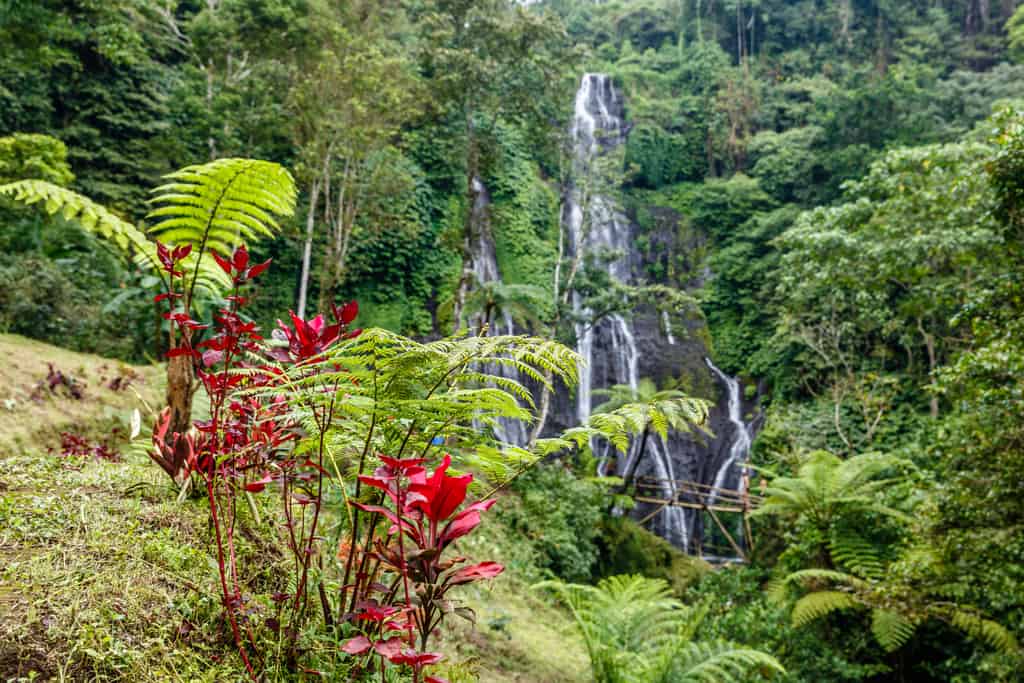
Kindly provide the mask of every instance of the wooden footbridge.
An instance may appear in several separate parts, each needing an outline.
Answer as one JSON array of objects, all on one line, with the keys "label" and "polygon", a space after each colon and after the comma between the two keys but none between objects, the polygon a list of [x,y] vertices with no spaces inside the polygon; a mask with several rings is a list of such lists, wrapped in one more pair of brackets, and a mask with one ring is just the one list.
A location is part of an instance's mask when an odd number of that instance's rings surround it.
[{"label": "wooden footbridge", "polygon": [[[721,532],[738,559],[746,562],[754,544],[748,515],[763,503],[763,496],[749,493],[749,478],[744,474],[742,489],[720,488],[694,481],[665,479],[643,476],[634,478],[631,483],[635,491],[633,497],[636,502],[654,505],[654,509],[638,521],[644,525],[667,507],[677,507],[695,510],[707,514]],[[742,522],[742,543],[728,530],[722,520],[721,515],[740,515]],[[673,491],[671,498],[665,498],[666,491]]]}]

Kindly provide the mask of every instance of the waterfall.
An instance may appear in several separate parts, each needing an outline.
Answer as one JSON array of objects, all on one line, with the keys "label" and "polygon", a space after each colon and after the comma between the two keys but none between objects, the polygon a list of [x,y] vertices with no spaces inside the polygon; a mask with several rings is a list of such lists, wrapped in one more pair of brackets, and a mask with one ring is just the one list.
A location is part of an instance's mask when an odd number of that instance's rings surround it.
[{"label": "waterfall", "polygon": [[[476,285],[492,282],[501,282],[502,278],[497,261],[496,248],[491,230],[489,213],[491,200],[487,188],[479,177],[473,177],[472,182],[474,201],[471,220],[476,227],[476,238],[470,245],[471,266]],[[495,438],[501,442],[518,446],[524,446],[529,438],[527,426],[520,420],[501,418],[493,427]],[[479,329],[483,323],[489,322],[488,336],[510,335],[515,334],[515,326],[509,311],[500,311],[498,320],[484,321],[482,312],[469,321],[472,328]],[[516,369],[507,365],[498,365],[489,369],[505,378],[521,382],[521,377]]]},{"label": "waterfall", "polygon": [[661,320],[665,336],[669,345],[675,345],[676,341],[672,331],[671,325],[668,312],[664,310],[661,313]]},{"label": "waterfall", "polygon": [[[742,475],[742,468],[736,465],[745,465],[749,456],[753,437],[751,427],[743,421],[743,412],[740,383],[736,378],[728,376],[716,366],[709,358],[705,358],[706,364],[718,379],[726,386],[728,393],[727,405],[729,422],[732,426],[732,440],[728,447],[727,455],[717,471],[713,483],[715,489],[725,488],[735,474],[735,488],[739,490],[744,486],[745,479]],[[718,494],[714,490],[709,497],[709,505],[713,504]]]},{"label": "waterfall", "polygon": [[[570,257],[581,261],[585,254],[606,256],[601,265],[612,280],[628,284],[632,279],[631,256],[633,252],[632,225],[612,198],[597,190],[611,179],[602,178],[595,162],[600,158],[616,152],[625,141],[626,131],[622,99],[608,75],[589,73],[583,75],[576,95],[573,119],[570,130],[574,153],[573,179],[565,194],[562,212],[563,227],[569,238]],[[633,324],[620,314],[610,314],[595,323],[591,322],[593,312],[586,308],[580,295],[574,291],[571,301],[576,323],[577,350],[583,361],[580,367],[576,416],[581,425],[589,419],[592,409],[592,393],[596,386],[627,385],[636,396],[639,385],[639,353]],[[640,453],[640,438],[631,441],[621,472],[634,468],[641,456],[662,483],[660,495],[673,500],[677,495],[673,462],[667,443],[652,434],[646,441],[645,453]],[[664,537],[685,549],[689,542],[688,520],[685,509],[667,505],[657,514],[654,525]],[[611,446],[607,445],[604,453],[599,454],[599,471],[605,471],[611,461]],[[601,369],[601,377],[595,377],[595,366]]]},{"label": "waterfall", "polygon": [[[625,283],[631,279],[629,256],[632,245],[631,224],[610,198],[585,188],[603,180],[595,176],[594,161],[602,155],[611,153],[624,142],[622,100],[607,74],[583,74],[575,100],[574,117],[570,130],[574,151],[573,181],[565,196],[562,213],[572,258],[582,259],[584,250],[592,254],[613,253],[615,257],[607,260],[604,266],[611,278]],[[584,307],[581,296],[574,292],[571,299],[574,314],[579,321],[576,325],[577,350],[584,361],[580,368],[577,417],[582,424],[591,414],[595,347],[610,350],[609,366],[605,384],[625,384],[636,392],[639,382],[639,357],[632,325],[619,314],[611,314],[594,325],[586,321],[592,313]]]}]

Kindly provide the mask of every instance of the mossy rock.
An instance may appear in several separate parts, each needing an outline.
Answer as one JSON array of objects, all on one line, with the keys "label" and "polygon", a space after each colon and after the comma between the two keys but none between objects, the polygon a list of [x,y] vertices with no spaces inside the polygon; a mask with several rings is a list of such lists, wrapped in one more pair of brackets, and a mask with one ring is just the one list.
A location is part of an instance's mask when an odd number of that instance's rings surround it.
[{"label": "mossy rock", "polygon": [[666,579],[676,595],[681,595],[712,568],[707,563],[684,553],[665,540],[642,527],[628,517],[606,517],[602,521],[597,541],[600,552],[593,579],[597,580],[608,576],[624,574],[639,574],[652,578]]}]

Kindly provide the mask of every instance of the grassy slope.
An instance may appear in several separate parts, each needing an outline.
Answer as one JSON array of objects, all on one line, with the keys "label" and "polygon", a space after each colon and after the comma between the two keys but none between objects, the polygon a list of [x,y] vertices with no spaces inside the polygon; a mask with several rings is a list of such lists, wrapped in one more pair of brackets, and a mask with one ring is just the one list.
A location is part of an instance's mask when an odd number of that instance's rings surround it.
[{"label": "grassy slope", "polygon": [[[117,423],[125,430],[134,407],[159,404],[160,368],[138,368],[133,390],[114,392],[102,385],[118,371],[119,363],[8,335],[0,335],[0,448],[0,680],[90,680],[227,681],[240,679],[236,658],[221,626],[215,565],[203,540],[208,532],[204,502],[190,499],[178,504],[165,476],[140,452],[127,452],[120,463],[96,462],[70,463],[47,451],[58,444],[61,430],[99,437]],[[475,671],[482,682],[586,681],[586,657],[566,615],[532,594],[527,585],[537,577],[529,557],[507,530],[492,522],[460,550],[472,558],[503,560],[510,570],[490,586],[471,586],[465,597],[477,614],[477,625],[452,624],[441,647],[459,663],[454,671]],[[46,395],[40,402],[29,399],[33,386],[46,375],[47,361],[86,383],[86,396],[80,401]],[[249,545],[242,553],[266,551]]]}]

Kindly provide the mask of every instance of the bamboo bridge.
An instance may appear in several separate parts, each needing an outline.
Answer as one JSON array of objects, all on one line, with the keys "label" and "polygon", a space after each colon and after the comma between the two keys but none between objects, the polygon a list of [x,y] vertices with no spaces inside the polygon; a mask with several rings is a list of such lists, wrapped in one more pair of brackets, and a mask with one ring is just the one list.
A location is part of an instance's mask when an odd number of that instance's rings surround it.
[{"label": "bamboo bridge", "polygon": [[[748,553],[755,548],[748,515],[763,503],[763,496],[750,493],[749,480],[744,473],[742,489],[721,488],[695,481],[664,479],[640,475],[631,481],[635,492],[633,498],[636,502],[654,505],[654,509],[638,521],[642,525],[652,519],[666,507],[679,507],[707,514],[728,542],[730,548],[741,562],[748,562]],[[740,516],[742,521],[742,543],[728,530],[721,517],[726,514]],[[665,498],[665,490],[673,490],[672,498]],[[703,548],[697,548],[698,554],[702,554]]]}]

